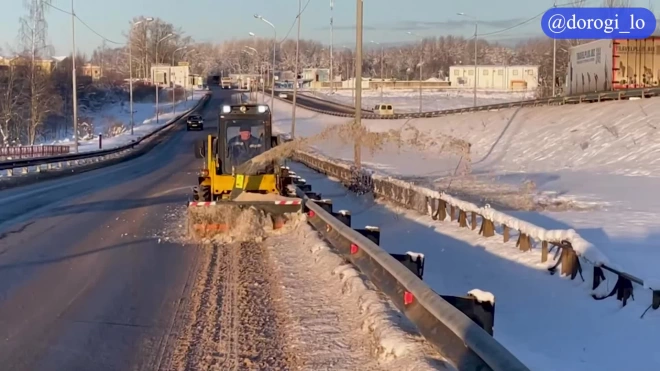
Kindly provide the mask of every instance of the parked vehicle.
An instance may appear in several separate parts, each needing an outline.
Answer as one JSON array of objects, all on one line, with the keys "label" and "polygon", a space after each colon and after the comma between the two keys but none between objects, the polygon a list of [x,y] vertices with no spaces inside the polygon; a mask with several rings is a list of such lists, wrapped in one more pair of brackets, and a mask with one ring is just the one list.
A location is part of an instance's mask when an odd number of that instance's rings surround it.
[{"label": "parked vehicle", "polygon": [[569,64],[567,72],[565,95],[571,95],[594,92],[653,87],[659,86],[660,74],[660,53],[660,37],[655,36],[645,39],[632,39],[598,40],[573,47],[569,51]]},{"label": "parked vehicle", "polygon": [[376,104],[374,108],[373,112],[380,115],[392,115],[394,114],[394,110],[392,105],[390,104]]}]

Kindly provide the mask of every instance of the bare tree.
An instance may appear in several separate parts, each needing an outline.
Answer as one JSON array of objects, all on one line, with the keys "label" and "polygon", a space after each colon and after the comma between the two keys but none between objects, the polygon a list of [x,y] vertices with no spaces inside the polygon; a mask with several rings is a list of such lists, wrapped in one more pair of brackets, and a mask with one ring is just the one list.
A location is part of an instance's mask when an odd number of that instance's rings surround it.
[{"label": "bare tree", "polygon": [[631,0],[603,0],[602,5],[603,7],[616,8],[626,8],[631,7]]},{"label": "bare tree", "polygon": [[45,13],[50,0],[25,0],[25,7],[30,15],[21,18],[21,26],[19,37],[23,50],[21,54],[21,59],[16,67],[24,73],[20,78],[25,78],[28,87],[25,91],[25,96],[29,102],[29,106],[24,117],[27,122],[27,126],[24,130],[24,137],[30,145],[35,143],[39,129],[48,115],[56,109],[57,98],[53,92],[51,81],[48,77],[50,64],[42,63],[41,57],[48,46],[46,42],[47,32],[47,24],[45,18]]},{"label": "bare tree", "polygon": [[0,146],[4,147],[9,146],[12,141],[18,139],[16,128],[16,122],[19,117],[21,105],[21,90],[23,86],[17,76],[14,69],[8,67],[4,69],[0,69]]}]

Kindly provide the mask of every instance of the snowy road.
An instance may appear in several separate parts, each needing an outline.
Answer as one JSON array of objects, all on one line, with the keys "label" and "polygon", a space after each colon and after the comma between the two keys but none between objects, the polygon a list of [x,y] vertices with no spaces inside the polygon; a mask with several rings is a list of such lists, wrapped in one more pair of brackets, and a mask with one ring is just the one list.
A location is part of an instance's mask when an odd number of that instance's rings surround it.
[{"label": "snowy road", "polygon": [[214,129],[218,106],[230,95],[216,89],[204,119],[211,124],[204,133],[187,133],[183,125],[150,152],[134,160],[95,171],[0,192],[0,363],[5,370],[194,370],[213,365],[218,369],[304,369],[420,370],[451,369],[377,293],[361,284],[361,279],[323,244],[309,228],[259,244],[216,246],[186,245],[181,238],[190,187],[196,182],[196,161],[192,152],[194,141]]},{"label": "snowy road", "polygon": [[[195,181],[193,143],[203,133],[187,133],[182,125],[169,139],[138,159],[110,167],[71,177],[0,192],[0,363],[3,369],[28,370],[69,370],[88,369],[103,370],[156,369],[171,333],[174,315],[185,300],[191,279],[198,266],[200,248],[158,239],[169,226],[172,206],[186,203],[191,183]],[[222,96],[216,96],[209,107],[217,107]],[[210,121],[215,112],[207,112],[206,117]]]}]

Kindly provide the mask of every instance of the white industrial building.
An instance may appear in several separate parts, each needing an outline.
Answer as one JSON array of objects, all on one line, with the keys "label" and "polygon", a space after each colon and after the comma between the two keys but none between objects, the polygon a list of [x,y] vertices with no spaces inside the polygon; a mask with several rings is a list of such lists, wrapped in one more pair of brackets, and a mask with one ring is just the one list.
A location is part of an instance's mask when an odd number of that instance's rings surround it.
[{"label": "white industrial building", "polygon": [[[539,66],[523,65],[519,66],[477,65],[477,89],[507,90],[537,90],[539,75],[538,76]],[[458,65],[456,66],[450,66],[450,74],[449,79],[452,87],[460,87],[471,88],[474,86],[475,74],[475,69],[474,65]]]},{"label": "white industrial building", "polygon": [[174,86],[189,87],[189,82],[190,71],[189,66],[185,65],[174,66],[166,65],[155,65],[151,67],[151,80],[156,84],[160,86],[170,87]]}]

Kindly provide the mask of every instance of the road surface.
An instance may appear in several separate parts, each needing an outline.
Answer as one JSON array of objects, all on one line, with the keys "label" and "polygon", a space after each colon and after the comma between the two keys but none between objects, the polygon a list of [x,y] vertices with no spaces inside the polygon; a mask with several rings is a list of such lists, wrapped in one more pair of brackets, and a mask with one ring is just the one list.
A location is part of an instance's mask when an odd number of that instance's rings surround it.
[{"label": "road surface", "polygon": [[184,207],[196,179],[195,173],[200,160],[194,158],[192,143],[216,128],[217,107],[234,92],[216,89],[204,115],[207,124],[205,132],[185,132],[185,122],[163,142],[148,153],[132,161],[78,175],[7,190],[0,192],[0,366],[5,370],[156,370],[168,360],[166,349],[176,348],[175,326],[186,307],[197,276],[207,268],[203,266],[206,250],[197,246],[185,246],[163,236],[166,230],[177,229],[176,208]]},{"label": "road surface", "polygon": [[[348,114],[355,114],[355,109],[346,105],[341,104],[323,100],[319,98],[314,98],[307,96],[303,94],[297,94],[296,100],[298,105],[305,108],[309,108],[333,112]],[[293,93],[289,91],[284,93],[287,94],[287,98],[280,98],[288,101],[292,103],[293,97]],[[363,109],[364,114],[373,114],[373,112]],[[266,95],[269,96],[270,92],[266,89]],[[279,94],[277,90],[275,94]]]}]

